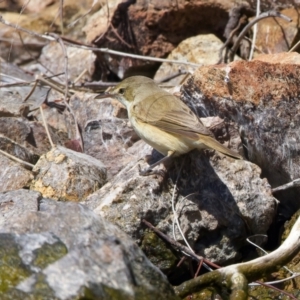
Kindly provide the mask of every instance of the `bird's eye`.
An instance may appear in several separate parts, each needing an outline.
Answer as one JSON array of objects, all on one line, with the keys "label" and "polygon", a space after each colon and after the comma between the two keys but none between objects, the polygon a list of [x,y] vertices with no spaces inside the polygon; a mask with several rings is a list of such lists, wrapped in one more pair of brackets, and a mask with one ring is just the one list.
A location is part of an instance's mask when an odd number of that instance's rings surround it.
[{"label": "bird's eye", "polygon": [[125,88],[120,88],[119,90],[119,94],[124,94],[125,92]]}]

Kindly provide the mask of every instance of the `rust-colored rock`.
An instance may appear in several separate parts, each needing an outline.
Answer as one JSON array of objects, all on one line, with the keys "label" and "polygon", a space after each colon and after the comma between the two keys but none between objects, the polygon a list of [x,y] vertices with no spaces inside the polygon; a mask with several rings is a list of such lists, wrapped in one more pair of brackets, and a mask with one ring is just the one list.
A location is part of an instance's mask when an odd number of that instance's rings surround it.
[{"label": "rust-colored rock", "polygon": [[279,101],[284,97],[297,97],[299,93],[300,76],[300,65],[291,64],[273,63],[265,62],[256,60],[251,62],[241,61],[237,61],[227,65],[208,66],[199,68],[194,75],[194,79],[196,84],[204,95],[211,98],[220,96],[227,99],[232,99],[238,102],[250,102],[257,105],[262,101],[270,100]]},{"label": "rust-colored rock", "polygon": [[[181,41],[204,32],[208,32],[213,33],[220,37],[223,35],[223,31],[228,20],[228,12],[234,5],[236,1],[230,0],[196,0],[188,1],[184,0],[172,1],[144,1],[140,0],[134,1],[123,1],[117,0],[108,2],[109,10],[108,14],[106,5],[92,16],[87,24],[83,29],[87,36],[87,42],[96,44],[99,47],[108,48],[121,51],[157,57],[166,57]],[[148,70],[149,75],[153,74],[159,64],[114,56],[110,56],[109,63],[107,55],[97,53],[98,57],[104,72],[106,63],[106,68],[111,70],[121,78],[130,74],[141,72],[140,66],[146,66]]]},{"label": "rust-colored rock", "polygon": [[[201,116],[218,115],[226,120],[232,120],[238,124],[247,158],[251,161],[256,163],[263,169],[263,176],[266,176],[273,187],[283,184],[300,177],[299,157],[300,147],[300,138],[299,134],[300,126],[300,65],[294,62],[299,60],[299,53],[290,53],[283,58],[284,54],[269,55],[250,62],[242,61],[237,61],[227,65],[201,67],[197,70],[192,78],[183,87],[184,95],[189,95],[187,99],[198,99],[197,107]],[[293,189],[281,194],[277,193],[285,210],[284,214],[288,216],[299,207],[299,194]]]}]

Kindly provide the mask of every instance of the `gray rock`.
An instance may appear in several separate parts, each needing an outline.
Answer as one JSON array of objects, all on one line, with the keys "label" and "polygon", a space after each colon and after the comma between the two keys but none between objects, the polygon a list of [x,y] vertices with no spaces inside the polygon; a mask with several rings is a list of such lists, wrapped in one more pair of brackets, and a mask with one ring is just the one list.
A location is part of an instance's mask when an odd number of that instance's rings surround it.
[{"label": "gray rock", "polygon": [[42,198],[39,192],[22,189],[11,191],[4,193],[0,193],[0,226],[3,227],[9,220],[16,219],[20,216],[29,212],[38,210],[39,202]]},{"label": "gray rock", "polygon": [[9,154],[29,163],[34,164],[36,163],[39,157],[39,156],[32,151],[26,147],[25,147],[11,139],[1,134],[0,135],[0,149],[8,153]]},{"label": "gray rock", "polygon": [[[51,146],[43,124],[39,122],[33,121],[28,121],[27,119],[19,117],[0,117],[0,134],[13,141],[25,149],[23,152],[27,151],[32,153],[36,155],[35,160],[37,160],[37,155],[39,156],[51,149]],[[63,144],[66,140],[66,134],[59,132],[48,125],[48,129],[52,140],[54,144]],[[15,155],[21,152],[19,150],[15,151]],[[4,143],[3,148],[6,147]]]},{"label": "gray rock", "polygon": [[[183,233],[193,249],[200,255],[218,263],[230,263],[241,257],[241,248],[245,243],[245,239],[250,235],[258,233],[266,233],[276,213],[276,200],[272,195],[270,186],[266,180],[260,178],[261,171],[257,166],[249,162],[241,160],[235,160],[216,153],[210,160],[205,154],[195,151],[190,154],[175,160],[175,165],[169,169],[169,179],[158,175],[146,177],[139,176],[136,162],[130,164],[123,170],[109,183],[93,194],[88,197],[85,203],[97,213],[116,224],[139,243],[143,242],[145,226],[140,221],[144,218],[149,221],[171,237],[173,237],[172,228],[173,215],[171,205],[171,200],[175,182],[179,173],[180,174],[174,200],[176,209]],[[176,238],[182,243],[182,238],[176,229]],[[180,164],[184,164],[180,172]]]},{"label": "gray rock", "polygon": [[[39,203],[39,211],[26,211],[21,215],[12,215],[1,228],[0,241],[5,232],[12,239],[17,242],[18,253],[14,252],[18,259],[25,264],[27,273],[21,279],[13,283],[10,289],[6,289],[1,295],[1,299],[87,299],[145,299],[176,299],[173,290],[162,273],[151,264],[134,242],[129,239],[127,235],[115,226],[95,214],[85,206],[76,203],[66,202],[59,202],[48,199],[42,199]],[[57,248],[57,260],[52,259],[50,264],[45,263],[37,265],[35,255],[38,250],[46,245],[49,251],[54,255],[52,249]],[[0,200],[6,195],[0,194]],[[35,199],[36,193],[31,195]],[[64,249],[65,244],[68,254]],[[64,254],[59,257],[59,253]]]},{"label": "gray rock", "polygon": [[[70,99],[70,104],[76,116],[77,121],[80,127],[83,128],[82,133],[84,144],[84,149],[85,153],[94,157],[102,161],[105,165],[107,167],[108,179],[116,174],[132,160],[132,156],[125,149],[133,145],[133,143],[139,139],[132,127],[128,126],[127,113],[126,109],[117,101],[112,99],[95,99],[95,95],[79,93],[77,93]],[[76,128],[72,123],[73,118],[68,118],[71,124],[68,128]]]},{"label": "gray rock", "polygon": [[1,183],[0,188],[0,192],[4,192],[8,191],[22,188],[26,187],[30,187],[29,186],[34,177],[32,172],[24,168],[21,164],[10,159],[2,154],[0,154],[0,166],[1,164],[0,173],[0,181]]},{"label": "gray rock", "polygon": [[60,200],[81,201],[85,199],[90,194],[101,187],[106,181],[106,170],[103,164],[98,160],[85,154],[73,151],[69,149],[59,146],[57,146],[44,155],[42,155],[32,171],[37,174],[30,188],[37,191],[41,192],[44,197],[49,197]]},{"label": "gray rock", "polygon": [[[39,107],[45,100],[49,89],[48,87],[41,87],[37,86],[31,95],[29,99],[25,102],[24,101],[31,91],[33,86],[27,85],[23,86],[22,84],[14,86],[6,87],[2,87],[0,90],[0,117],[18,117],[22,116],[26,117],[30,110],[35,107]],[[35,77],[27,73],[16,65],[10,64],[6,62],[1,62],[1,75],[0,80],[2,84],[10,84],[18,82],[31,82],[35,81]]]},{"label": "gray rock", "polygon": [[[94,73],[96,56],[91,50],[87,50],[78,48],[67,47],[66,50],[68,58],[68,80],[73,81],[81,75],[80,80],[83,81],[89,81]],[[64,73],[65,64],[64,58],[61,47],[58,43],[52,42],[43,47],[41,56],[40,57],[41,64],[46,68],[48,68],[53,73],[57,74]],[[64,80],[64,75],[62,76],[57,76],[62,80]],[[81,74],[85,69],[85,74]]]}]

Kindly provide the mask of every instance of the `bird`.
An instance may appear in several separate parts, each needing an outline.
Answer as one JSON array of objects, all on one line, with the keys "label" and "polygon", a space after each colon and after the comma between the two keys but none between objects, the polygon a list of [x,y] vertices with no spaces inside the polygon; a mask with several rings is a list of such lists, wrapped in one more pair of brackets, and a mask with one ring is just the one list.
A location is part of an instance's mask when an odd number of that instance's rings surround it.
[{"label": "bird", "polygon": [[214,149],[230,157],[237,159],[244,159],[241,155],[229,149],[217,141],[209,130],[185,103],[175,96],[161,88],[150,78],[142,76],[133,76],[125,79],[109,90],[108,95],[122,103],[127,109],[129,119],[135,131],[139,137],[156,150],[165,156],[165,157],[145,170],[140,170],[140,175],[146,175],[150,173],[155,166],[173,157],[179,156],[189,152],[194,149]]}]

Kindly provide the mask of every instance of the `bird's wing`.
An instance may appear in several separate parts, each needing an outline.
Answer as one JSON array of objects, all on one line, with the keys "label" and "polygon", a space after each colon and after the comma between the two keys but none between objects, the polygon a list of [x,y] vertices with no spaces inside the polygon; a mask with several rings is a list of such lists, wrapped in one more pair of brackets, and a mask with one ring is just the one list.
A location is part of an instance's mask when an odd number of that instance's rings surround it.
[{"label": "bird's wing", "polygon": [[[132,111],[134,115],[138,120],[155,126],[164,131],[171,133],[188,137],[195,140],[199,139],[199,134],[210,136],[213,134],[206,128],[193,112],[189,108],[189,107],[176,97],[164,91],[156,91],[149,96],[144,98],[142,101],[135,104]],[[151,101],[147,101],[147,97],[151,97]]]}]

